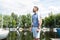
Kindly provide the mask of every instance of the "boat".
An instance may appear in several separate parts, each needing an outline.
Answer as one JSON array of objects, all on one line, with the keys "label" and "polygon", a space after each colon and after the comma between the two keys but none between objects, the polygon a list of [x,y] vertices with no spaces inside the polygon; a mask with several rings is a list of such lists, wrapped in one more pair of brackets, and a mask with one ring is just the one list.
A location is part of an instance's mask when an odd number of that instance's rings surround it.
[{"label": "boat", "polygon": [[8,34],[9,34],[9,30],[6,30],[2,28],[0,28],[0,39],[4,39],[7,38]]}]

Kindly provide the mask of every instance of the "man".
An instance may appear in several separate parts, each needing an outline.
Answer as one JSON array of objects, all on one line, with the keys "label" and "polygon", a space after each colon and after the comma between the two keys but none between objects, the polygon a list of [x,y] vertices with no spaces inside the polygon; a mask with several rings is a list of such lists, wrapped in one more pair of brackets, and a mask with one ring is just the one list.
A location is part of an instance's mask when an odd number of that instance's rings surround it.
[{"label": "man", "polygon": [[42,16],[39,16],[37,12],[38,12],[38,7],[36,6],[34,6],[33,11],[34,14],[32,16],[32,27],[31,27],[34,39],[35,40],[40,40],[40,30],[42,22],[41,17]]}]

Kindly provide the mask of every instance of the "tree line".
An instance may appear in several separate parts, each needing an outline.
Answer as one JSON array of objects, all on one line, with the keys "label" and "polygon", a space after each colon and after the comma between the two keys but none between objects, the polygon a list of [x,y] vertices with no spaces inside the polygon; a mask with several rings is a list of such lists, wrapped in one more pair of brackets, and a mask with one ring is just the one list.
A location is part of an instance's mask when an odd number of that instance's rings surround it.
[{"label": "tree line", "polygon": [[[16,27],[19,25],[19,27],[23,27],[24,29],[25,25],[27,27],[31,27],[31,17],[32,17],[30,13],[26,15],[20,15],[18,16],[17,14],[13,13],[10,14],[12,15],[3,15],[3,25],[4,29],[6,27],[13,27],[11,28]],[[42,20],[42,26],[45,27],[51,27],[49,28],[56,27],[60,27],[60,13],[54,14],[51,12],[47,18],[46,16],[43,20],[42,18],[43,22]],[[2,17],[0,14],[0,28],[2,24],[1,25],[2,19],[1,21]]]}]

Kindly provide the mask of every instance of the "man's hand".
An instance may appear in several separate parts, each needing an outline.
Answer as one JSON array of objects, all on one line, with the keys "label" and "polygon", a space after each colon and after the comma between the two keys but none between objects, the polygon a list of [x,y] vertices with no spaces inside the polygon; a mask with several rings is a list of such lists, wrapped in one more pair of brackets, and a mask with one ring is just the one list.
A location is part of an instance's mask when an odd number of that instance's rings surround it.
[{"label": "man's hand", "polygon": [[37,28],[40,29],[40,26]]},{"label": "man's hand", "polygon": [[37,31],[38,33],[40,30],[40,28],[38,28]]}]

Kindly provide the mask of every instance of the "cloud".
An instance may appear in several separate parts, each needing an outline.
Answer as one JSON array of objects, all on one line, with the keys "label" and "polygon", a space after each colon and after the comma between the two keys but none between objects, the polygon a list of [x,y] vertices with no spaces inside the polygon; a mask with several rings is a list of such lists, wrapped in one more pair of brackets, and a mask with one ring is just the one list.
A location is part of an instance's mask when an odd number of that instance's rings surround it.
[{"label": "cloud", "polygon": [[52,6],[48,7],[49,11],[52,11],[54,13],[59,13],[60,11],[60,6]]},{"label": "cloud", "polygon": [[[11,12],[13,12],[17,14],[21,14],[19,15],[26,14],[32,12],[33,5],[34,6],[38,6],[40,10],[39,9],[39,13],[43,14],[42,15],[42,17],[44,17],[48,15],[48,13],[50,13],[52,11],[58,13],[56,12],[60,12],[60,6],[55,7],[57,6],[53,6],[51,5],[47,6],[47,4],[45,4],[41,3],[41,0],[0,0],[0,13],[7,14],[9,14],[10,16]],[[53,0],[48,0],[51,2]],[[49,1],[47,0],[46,0],[47,2]]]},{"label": "cloud", "polygon": [[[5,0],[0,2],[3,2],[1,3],[2,5],[1,4],[2,8],[1,6],[2,11],[8,12],[6,11],[15,12],[22,12],[23,11],[24,13],[27,9],[28,11],[27,6],[28,5],[30,5],[30,1],[26,0],[27,1],[21,0],[23,1],[19,0],[21,1],[17,0]],[[32,4],[32,3],[31,2],[31,4]]]},{"label": "cloud", "polygon": [[4,10],[7,14],[10,10],[10,12],[22,13],[31,11],[33,6],[36,4],[36,6],[38,1],[34,0],[33,1],[31,0],[5,0],[0,2],[3,2],[1,3],[2,5],[1,4],[2,8],[1,6],[3,12]]}]

